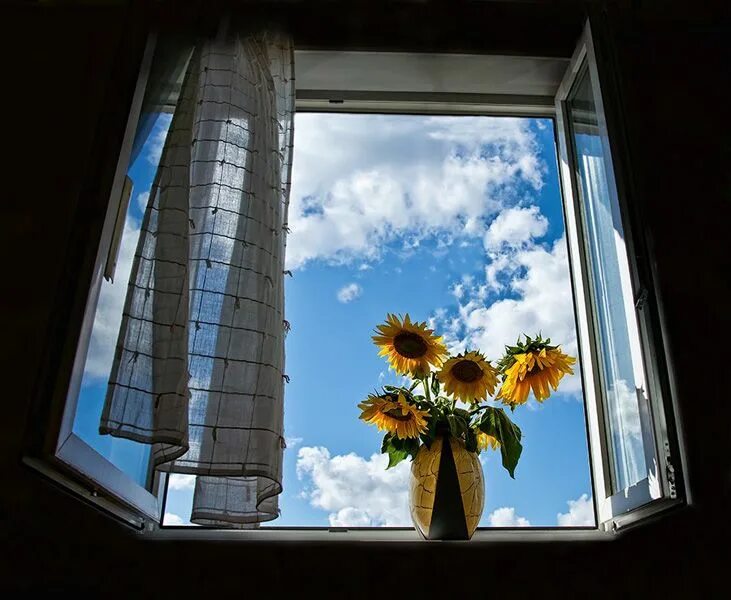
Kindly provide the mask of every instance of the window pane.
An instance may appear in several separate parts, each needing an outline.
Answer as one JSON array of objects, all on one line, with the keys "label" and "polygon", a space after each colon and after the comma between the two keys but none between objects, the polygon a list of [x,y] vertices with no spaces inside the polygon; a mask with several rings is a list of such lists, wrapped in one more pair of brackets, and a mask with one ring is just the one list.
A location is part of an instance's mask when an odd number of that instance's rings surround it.
[{"label": "window pane", "polygon": [[140,485],[148,487],[150,446],[130,440],[99,434],[99,425],[116,345],[133,258],[136,251],[143,216],[171,118],[168,114],[162,113],[150,120],[148,130],[139,132],[137,142],[141,147],[127,173],[133,183],[132,193],[127,212],[113,281],[103,281],[101,288],[74,419],[73,428],[74,433]]},{"label": "window pane", "polygon": [[656,468],[647,392],[625,240],[611,167],[606,136],[599,123],[589,70],[585,69],[577,81],[568,100],[568,107],[573,134],[586,247],[589,259],[590,285],[593,299],[603,393],[607,409],[608,433],[612,448],[612,468],[614,492],[622,490],[647,478]]}]

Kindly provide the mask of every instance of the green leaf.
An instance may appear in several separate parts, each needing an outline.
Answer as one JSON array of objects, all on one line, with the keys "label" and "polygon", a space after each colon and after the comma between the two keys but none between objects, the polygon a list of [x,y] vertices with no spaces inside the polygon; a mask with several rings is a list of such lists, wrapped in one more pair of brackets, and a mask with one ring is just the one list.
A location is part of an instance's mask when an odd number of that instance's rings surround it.
[{"label": "green leaf", "polygon": [[477,452],[478,448],[477,447],[477,438],[475,432],[472,428],[468,428],[466,432],[465,441],[465,449],[469,452]]},{"label": "green leaf", "polygon": [[457,415],[463,418],[468,422],[470,418],[470,414],[467,410],[459,408],[455,408],[453,412]]},{"label": "green leaf", "polygon": [[522,446],[521,442],[522,434],[521,430],[512,422],[503,409],[497,408],[495,411],[497,415],[497,421],[502,459],[502,463],[512,478],[516,478],[514,474],[522,452]]},{"label": "green leaf", "polygon": [[408,457],[408,453],[404,450],[399,450],[389,446],[388,452],[389,460],[388,464],[387,469],[394,467],[402,461]]},{"label": "green leaf", "polygon": [[430,416],[427,425],[427,432],[420,436],[421,441],[429,448],[436,437],[437,428],[439,421],[444,417],[437,406],[429,406]]},{"label": "green leaf", "polygon": [[383,386],[386,391],[393,394],[404,393],[405,389],[401,387],[389,385],[384,385],[386,386]]},{"label": "green leaf", "polygon": [[381,451],[383,453],[387,453],[389,457],[388,469],[392,468],[408,457],[415,457],[419,447],[419,440],[415,438],[400,439],[392,434],[387,434],[384,438]]},{"label": "green leaf", "polygon": [[493,407],[487,406],[484,411],[481,417],[477,423],[477,427],[484,433],[496,437],[497,433],[497,422],[496,409]]},{"label": "green leaf", "polygon": [[515,478],[515,469],[519,461],[522,451],[522,445],[521,443],[522,433],[518,426],[513,423],[507,415],[504,410],[500,408],[488,407],[478,423],[478,427],[482,432],[494,437],[499,441],[503,467],[507,470],[512,478]]},{"label": "green leaf", "polygon": [[456,438],[461,438],[465,435],[468,428],[467,423],[464,418],[454,414],[447,415],[447,421],[449,425],[451,435]]},{"label": "green leaf", "polygon": [[440,389],[440,383],[438,378],[437,377],[436,373],[432,373],[431,392],[436,396],[438,396]]}]

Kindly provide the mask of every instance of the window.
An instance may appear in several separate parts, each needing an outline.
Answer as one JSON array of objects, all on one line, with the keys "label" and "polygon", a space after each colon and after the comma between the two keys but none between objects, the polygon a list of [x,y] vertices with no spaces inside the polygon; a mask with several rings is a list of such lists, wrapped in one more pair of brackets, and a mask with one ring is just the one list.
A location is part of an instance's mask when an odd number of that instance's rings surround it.
[{"label": "window", "polygon": [[[430,320],[453,348],[476,347],[494,357],[523,330],[549,332],[572,355],[578,354],[552,118],[305,112],[297,114],[287,265],[294,277],[287,279],[287,374],[291,377],[285,391],[285,428],[287,444],[280,518],[263,526],[376,527],[411,527],[408,505],[409,461],[385,471],[386,457],[377,453],[383,436],[359,420],[357,403],[377,386],[398,383],[400,378],[384,365],[370,339],[371,330],[389,311]],[[501,467],[498,453],[481,454],[488,488],[482,527],[519,527],[595,526],[581,378],[577,372],[547,403],[520,408],[513,415],[528,440],[515,481]],[[172,475],[168,488],[165,524],[184,524],[191,513],[193,479]]]},{"label": "window", "polygon": [[[566,390],[573,399],[552,399],[539,414],[524,416],[533,443],[552,448],[522,467],[533,472],[508,491],[494,468],[488,470],[488,500],[492,479],[496,487],[494,505],[486,509],[482,524],[489,527],[586,525],[618,528],[678,501],[672,420],[659,359],[648,280],[639,282],[631,225],[615,179],[616,144],[610,142],[590,32],[588,28],[571,62],[503,57],[459,57],[459,69],[449,57],[431,56],[431,71],[447,90],[428,88],[414,69],[413,57],[373,53],[343,53],[338,57],[299,53],[305,81],[318,85],[298,88],[297,129],[305,135],[295,145],[294,214],[304,229],[296,232],[287,267],[295,273],[286,290],[293,329],[288,345],[291,386],[287,391],[285,477],[303,486],[283,495],[281,524],[288,526],[408,526],[402,515],[389,510],[369,513],[363,505],[325,501],[321,477],[334,477],[334,464],[350,460],[367,469],[384,467],[375,457],[379,443],[357,421],[355,388],[366,394],[379,375],[351,368],[368,357],[346,351],[357,346],[347,328],[356,317],[367,348],[369,331],[388,311],[416,312],[435,321],[454,345],[475,339],[489,351],[513,340],[490,334],[504,324],[543,328],[580,357],[581,371]],[[152,467],[148,445],[99,435],[98,423],[121,312],[135,234],[154,175],[182,75],[180,69],[164,69],[170,100],[139,118],[145,87],[160,84],[151,46],[147,51],[131,114],[97,264],[110,280],[93,282],[56,454],[58,460],[135,513],[165,525],[184,525],[194,477],[187,475],[160,476]],[[372,165],[362,156],[346,191],[342,179],[297,170],[298,157],[318,145],[329,150],[316,158],[323,170],[342,169],[342,157],[370,143]],[[316,406],[304,404],[319,392],[314,374],[328,352],[337,354],[337,374],[322,374],[332,382],[345,373],[355,387],[328,384],[328,397]],[[318,422],[319,433],[345,422],[364,432],[356,445],[311,439],[303,424]],[[542,486],[554,503],[527,518],[519,502],[530,495],[530,485]],[[548,269],[554,286],[524,315],[520,303],[539,288]],[[390,143],[401,162],[399,176],[379,177]],[[391,75],[401,67],[404,75],[374,85],[385,59]],[[570,475],[557,485],[545,468],[565,469],[570,458]],[[376,211],[366,204],[374,197],[395,201],[380,204],[378,221],[367,222]],[[399,498],[398,473],[391,472],[384,488]],[[439,214],[443,198],[460,198],[464,203]],[[537,64],[530,78],[510,76],[525,72],[527,60]],[[421,177],[438,163],[441,178]],[[419,208],[410,196],[420,193],[428,200]],[[159,43],[156,62],[172,49]],[[344,194],[366,198],[355,207]],[[372,134],[377,130],[390,132],[385,141]],[[329,305],[327,322],[316,318]],[[346,61],[350,68],[338,70],[336,60]],[[505,266],[520,255],[514,271]],[[433,293],[430,276],[440,283]]]},{"label": "window", "polygon": [[567,216],[569,245],[574,271],[581,344],[591,353],[592,359],[584,361],[583,370],[586,393],[595,400],[588,403],[591,443],[600,522],[615,529],[677,501],[676,466],[680,452],[668,431],[672,424],[672,408],[663,385],[668,376],[659,370],[661,340],[653,336],[652,310],[648,299],[650,287],[649,275],[642,281],[639,269],[650,269],[637,258],[647,254],[639,249],[642,239],[633,231],[627,203],[620,198],[616,170],[618,140],[610,140],[592,34],[588,24],[556,96],[561,167]]}]

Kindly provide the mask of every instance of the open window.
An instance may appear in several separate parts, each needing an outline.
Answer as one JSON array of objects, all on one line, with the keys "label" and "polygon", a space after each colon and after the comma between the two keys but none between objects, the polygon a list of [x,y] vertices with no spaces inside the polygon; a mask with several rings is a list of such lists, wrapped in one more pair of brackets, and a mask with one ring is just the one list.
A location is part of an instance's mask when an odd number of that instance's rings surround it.
[{"label": "open window", "polygon": [[[350,53],[345,59],[323,52],[299,53],[305,76],[298,80],[297,111],[429,115],[515,116],[551,121],[556,130],[556,148],[571,277],[591,473],[596,524],[614,530],[682,501],[678,447],[649,270],[640,260],[648,255],[637,235],[639,223],[627,204],[627,185],[617,174],[619,143],[606,115],[603,83],[606,76],[598,64],[588,24],[572,60],[513,57],[459,57]],[[125,253],[135,249],[134,235],[144,211],[138,199],[150,192],[163,142],[175,110],[184,68],[186,45],[150,43],[145,54],[121,152],[99,250],[54,458],[110,501],[123,507],[127,521],[162,523],[170,491],[193,488],[189,476],[160,474],[153,466],[148,445],[99,434],[97,426],[121,315],[120,287],[124,289],[130,274],[120,267]],[[119,303],[119,320],[110,323],[99,318],[99,303]],[[145,91],[157,87],[155,107],[143,106]],[[349,298],[358,293],[358,285],[341,291]],[[169,517],[166,524],[179,524]]]},{"label": "open window", "polygon": [[[156,49],[155,38],[151,36],[144,53],[115,173],[94,265],[93,277],[86,295],[86,307],[73,359],[73,366],[69,380],[59,375],[58,380],[70,382],[67,390],[57,389],[58,397],[66,401],[53,439],[47,442],[52,449],[51,464],[61,471],[55,472],[37,461],[29,461],[50,476],[75,490],[90,501],[138,528],[161,520],[164,495],[165,476],[152,468],[149,446],[132,441],[99,434],[99,419],[114,352],[114,342],[121,322],[125,288],[130,275],[131,257],[139,227],[139,208],[132,199],[149,193],[152,182],[148,169],[135,167],[133,156],[139,156],[144,146],[149,153],[157,143],[154,135],[161,135],[160,126],[167,126],[172,107],[156,107],[152,113],[143,114],[143,102]],[[157,128],[153,127],[160,116]]]},{"label": "open window", "polygon": [[610,79],[599,67],[591,30],[588,23],[555,98],[559,154],[579,328],[599,523],[614,530],[678,502],[678,472],[680,452],[673,431],[674,422],[662,359],[662,340],[658,338],[656,306],[650,300],[652,292],[647,250],[636,212],[632,213],[628,196],[629,182],[620,180],[617,167],[621,164],[621,135],[618,121],[613,125],[611,140],[603,84]]}]

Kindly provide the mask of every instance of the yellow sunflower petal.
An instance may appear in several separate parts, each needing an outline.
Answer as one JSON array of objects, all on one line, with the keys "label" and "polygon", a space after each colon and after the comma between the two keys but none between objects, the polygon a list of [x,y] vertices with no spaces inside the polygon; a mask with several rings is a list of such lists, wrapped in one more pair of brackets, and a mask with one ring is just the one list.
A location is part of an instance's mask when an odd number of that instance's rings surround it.
[{"label": "yellow sunflower petal", "polygon": [[544,348],[539,351],[533,351],[514,355],[515,363],[505,371],[502,385],[496,397],[506,404],[513,406],[525,403],[531,389],[537,401],[542,402],[551,396],[551,388],[557,392],[560,381],[565,374],[574,374],[570,366],[576,363],[576,359],[563,353],[559,348]]},{"label": "yellow sunflower petal", "polygon": [[446,348],[441,339],[434,334],[433,330],[428,329],[425,323],[413,322],[407,313],[402,320],[395,315],[389,313],[386,318],[386,323],[376,327],[376,335],[372,336],[373,342],[380,348],[379,355],[386,357],[391,367],[398,373],[402,375],[410,375],[422,378],[430,371],[431,366],[438,367],[442,364],[446,352]]},{"label": "yellow sunflower petal", "polygon": [[448,359],[442,366],[441,370],[437,373],[437,377],[444,386],[447,394],[468,403],[477,402],[486,398],[494,393],[497,382],[497,371],[482,354],[476,351],[470,351]]}]

